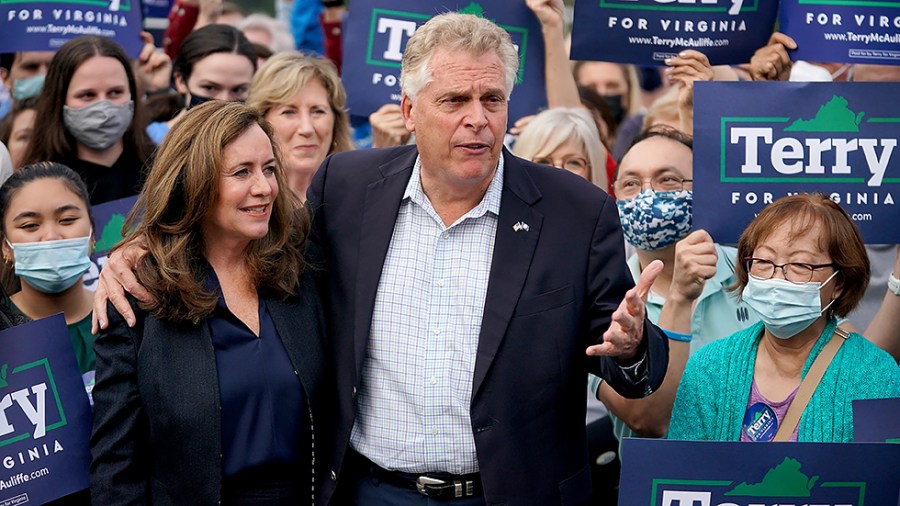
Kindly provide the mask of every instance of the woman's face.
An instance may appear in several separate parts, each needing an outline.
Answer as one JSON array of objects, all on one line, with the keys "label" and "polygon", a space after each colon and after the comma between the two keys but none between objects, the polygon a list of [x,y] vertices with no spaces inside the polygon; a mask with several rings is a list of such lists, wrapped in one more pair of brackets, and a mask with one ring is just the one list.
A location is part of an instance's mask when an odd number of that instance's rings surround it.
[{"label": "woman's face", "polygon": [[568,139],[545,156],[538,156],[532,161],[539,163],[553,166],[558,168],[567,170],[585,179],[590,181],[591,175],[591,168],[587,154],[582,143],[572,139]]},{"label": "woman's face", "polygon": [[[91,232],[91,226],[87,204],[59,178],[42,178],[27,183],[14,194],[3,217],[7,240],[11,243],[26,243],[87,237]],[[12,251],[4,241],[3,246],[4,256],[12,261]]]},{"label": "woman's face", "polygon": [[245,55],[230,53],[213,53],[199,60],[194,64],[191,75],[185,83],[180,75],[176,75],[176,87],[183,96],[188,94],[204,98],[228,101],[246,100],[254,70],[252,62]]},{"label": "woman's face", "polygon": [[[777,265],[790,263],[821,264],[828,264],[833,262],[827,252],[823,251],[820,245],[820,239],[822,235],[822,226],[817,222],[800,231],[789,222],[778,226],[766,237],[761,240],[752,253],[752,257],[770,261]],[[835,298],[840,295],[840,291],[834,279],[820,289],[821,307],[825,307]],[[811,282],[823,283],[834,274],[835,270],[831,266],[813,270]],[[776,268],[773,278],[785,279],[783,271]]]},{"label": "woman's face", "polygon": [[335,120],[335,115],[330,105],[327,91],[318,79],[311,78],[288,102],[270,108],[265,117],[274,129],[275,139],[279,146],[289,181],[294,188],[293,179],[308,180],[315,172],[331,150]]},{"label": "woman's face", "polygon": [[93,56],[77,67],[69,83],[65,105],[76,109],[88,106],[101,101],[106,100],[118,105],[123,105],[132,100],[126,71],[120,62],[113,57],[101,56]]},{"label": "woman's face", "polygon": [[259,125],[253,124],[224,148],[216,201],[203,220],[202,227],[207,248],[211,249],[217,245],[229,246],[263,238],[268,232],[268,224],[279,189],[275,174],[277,168],[271,141]]},{"label": "woman's face", "polygon": [[26,153],[32,139],[34,120],[36,112],[35,109],[24,109],[13,119],[9,141],[7,146],[9,151],[12,163],[14,169],[21,167]]}]

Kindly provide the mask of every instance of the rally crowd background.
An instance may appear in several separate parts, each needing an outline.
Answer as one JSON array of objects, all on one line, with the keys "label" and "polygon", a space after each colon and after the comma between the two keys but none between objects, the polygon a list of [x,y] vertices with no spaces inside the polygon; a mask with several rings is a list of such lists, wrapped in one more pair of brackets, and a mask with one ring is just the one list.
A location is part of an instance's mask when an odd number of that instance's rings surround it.
[{"label": "rally crowd background", "polygon": [[[348,9],[341,0],[315,2],[296,0],[291,11],[281,2],[278,19],[215,0],[176,0],[162,41],[146,33],[140,59],[131,61],[114,41],[93,36],[74,38],[55,52],[39,51],[0,55],[3,88],[0,92],[0,173],[6,182],[0,190],[0,231],[3,235],[4,309],[8,325],[64,311],[81,373],[95,370],[91,324],[92,294],[77,281],[87,267],[92,231],[90,206],[139,194],[158,145],[194,108],[211,100],[241,101],[257,110],[269,122],[289,187],[303,200],[319,165],[331,154],[360,149],[396,146],[414,142],[397,104],[386,104],[367,118],[352,115],[341,80],[341,21]],[[507,144],[517,156],[573,172],[617,198],[634,280],[653,259],[663,260],[665,269],[651,289],[648,317],[670,332],[670,368],[663,388],[647,399],[628,400],[595,378],[587,378],[588,430],[596,504],[615,504],[619,461],[618,439],[628,436],[666,437],[671,424],[681,438],[695,438],[698,421],[679,418],[698,399],[675,399],[682,374],[695,376],[703,371],[685,372],[688,357],[704,346],[757,323],[757,312],[741,313],[742,304],[727,289],[735,283],[748,284],[734,268],[755,252],[716,243],[705,231],[691,231],[692,174],[696,170],[692,163],[693,89],[696,81],[811,81],[900,82],[900,67],[818,62],[792,62],[789,53],[796,43],[778,32],[745,65],[712,67],[702,52],[685,49],[661,68],[568,59],[567,8],[561,0],[523,0],[539,19],[544,41],[548,108],[509,125]],[[872,273],[857,286],[859,304],[841,308],[841,323],[900,360],[900,286],[888,285],[900,262],[896,245],[865,245]],[[801,427],[799,440],[850,440],[853,432],[805,433]],[[888,369],[878,396],[891,397],[898,395],[897,373]],[[58,209],[51,206],[75,196],[76,209]],[[859,351],[860,360],[880,361],[881,357],[868,350]],[[786,270],[787,281],[830,281],[829,276],[792,279]],[[58,252],[42,251],[38,244],[50,240]],[[42,211],[22,216],[40,200]],[[860,274],[869,275],[862,259],[856,259]],[[647,209],[669,211],[648,218]],[[48,259],[60,262],[54,267],[40,265]],[[37,213],[44,226],[31,223]],[[810,206],[825,209],[819,201]]]}]

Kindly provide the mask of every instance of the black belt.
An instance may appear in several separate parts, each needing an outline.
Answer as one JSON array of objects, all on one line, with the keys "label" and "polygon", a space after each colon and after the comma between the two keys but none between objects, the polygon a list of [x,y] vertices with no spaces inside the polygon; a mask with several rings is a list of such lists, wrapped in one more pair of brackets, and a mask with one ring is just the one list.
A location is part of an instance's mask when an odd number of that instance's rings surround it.
[{"label": "black belt", "polygon": [[483,489],[479,472],[462,475],[455,475],[444,473],[426,473],[420,474],[386,470],[375,464],[365,457],[352,450],[349,451],[369,473],[380,481],[399,487],[415,490],[421,494],[428,497],[442,500],[483,496]]}]

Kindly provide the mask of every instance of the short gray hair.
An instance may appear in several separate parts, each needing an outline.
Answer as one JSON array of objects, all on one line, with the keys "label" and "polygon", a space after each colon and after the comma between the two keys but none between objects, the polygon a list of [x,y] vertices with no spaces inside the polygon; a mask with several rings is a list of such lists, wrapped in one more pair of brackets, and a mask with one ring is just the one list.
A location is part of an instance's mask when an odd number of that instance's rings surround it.
[{"label": "short gray hair", "polygon": [[511,92],[517,76],[519,64],[519,56],[508,33],[490,21],[474,15],[451,12],[435,16],[418,29],[408,41],[403,55],[401,75],[401,90],[412,99],[434,78],[429,64],[434,52],[439,48],[464,51],[475,56],[481,56],[490,52],[495,52],[501,60],[505,71],[507,98]]},{"label": "short gray hair", "polygon": [[532,161],[547,156],[567,141],[573,140],[583,145],[590,168],[590,179],[592,183],[606,191],[609,183],[606,168],[607,153],[602,143],[595,123],[589,111],[583,108],[560,108],[548,109],[538,114],[521,132],[512,149],[512,154]]}]

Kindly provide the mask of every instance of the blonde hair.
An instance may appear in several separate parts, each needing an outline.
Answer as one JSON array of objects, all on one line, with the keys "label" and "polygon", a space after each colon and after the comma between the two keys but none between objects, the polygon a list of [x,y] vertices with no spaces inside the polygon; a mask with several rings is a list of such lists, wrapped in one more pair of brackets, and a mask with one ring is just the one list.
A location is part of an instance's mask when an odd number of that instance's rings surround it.
[{"label": "blonde hair", "polygon": [[679,94],[679,87],[673,86],[662,95],[655,100],[648,109],[645,117],[643,121],[642,130],[646,130],[659,121],[670,120],[674,120],[677,125],[680,120],[679,106],[678,102]]},{"label": "blonde hair", "polygon": [[437,48],[443,48],[462,51],[475,56],[480,56],[493,52],[498,55],[504,66],[508,98],[516,81],[519,65],[519,56],[508,33],[492,22],[474,15],[451,12],[435,16],[418,29],[408,41],[402,60],[401,79],[401,89],[413,101],[417,95],[433,78],[433,72],[430,66],[430,61]]},{"label": "blonde hair", "polygon": [[260,111],[261,115],[265,116],[271,108],[288,102],[311,79],[317,79],[327,92],[329,104],[335,117],[332,135],[332,144],[329,148],[328,154],[353,150],[349,117],[346,110],[347,99],[345,90],[335,67],[329,60],[306,55],[293,51],[276,54],[270,58],[253,77],[246,103]]},{"label": "blonde hair", "polygon": [[589,179],[592,183],[606,191],[609,182],[606,171],[606,151],[602,144],[596,125],[589,111],[583,108],[552,108],[539,113],[523,130],[515,144],[512,151],[515,155],[532,161],[547,156],[567,141],[574,140],[582,145],[590,166]]}]

